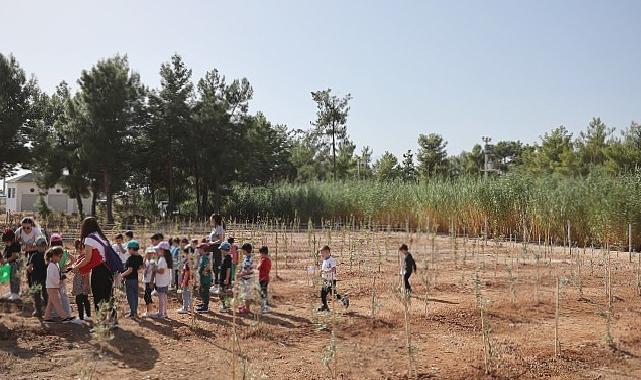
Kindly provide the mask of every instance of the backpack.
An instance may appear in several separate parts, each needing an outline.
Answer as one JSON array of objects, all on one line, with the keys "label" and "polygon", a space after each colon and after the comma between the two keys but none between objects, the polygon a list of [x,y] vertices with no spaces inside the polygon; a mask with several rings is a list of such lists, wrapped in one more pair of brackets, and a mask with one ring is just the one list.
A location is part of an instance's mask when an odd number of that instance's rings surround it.
[{"label": "backpack", "polygon": [[121,273],[125,271],[124,266],[119,256],[113,249],[110,244],[105,244],[101,238],[95,234],[90,234],[93,235],[92,237],[102,245],[105,251],[105,263],[112,273]]}]

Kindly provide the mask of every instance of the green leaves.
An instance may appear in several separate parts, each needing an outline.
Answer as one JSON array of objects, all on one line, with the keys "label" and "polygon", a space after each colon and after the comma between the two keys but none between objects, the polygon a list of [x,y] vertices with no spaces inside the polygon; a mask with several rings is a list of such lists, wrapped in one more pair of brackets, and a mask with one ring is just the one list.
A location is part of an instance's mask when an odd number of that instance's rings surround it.
[{"label": "green leaves", "polygon": [[0,176],[7,176],[13,174],[17,165],[29,162],[28,136],[38,118],[37,112],[38,108],[33,106],[38,101],[39,92],[35,79],[27,80],[23,70],[12,55],[6,56],[0,53]]}]

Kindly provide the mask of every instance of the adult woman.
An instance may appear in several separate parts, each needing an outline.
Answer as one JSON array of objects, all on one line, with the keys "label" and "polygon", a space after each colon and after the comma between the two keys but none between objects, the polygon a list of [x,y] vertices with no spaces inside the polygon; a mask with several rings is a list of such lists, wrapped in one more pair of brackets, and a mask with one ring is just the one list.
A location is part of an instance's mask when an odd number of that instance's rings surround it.
[{"label": "adult woman", "polygon": [[112,297],[113,281],[112,273],[106,265],[106,255],[105,248],[109,246],[109,242],[100,228],[96,219],[92,217],[88,217],[83,220],[80,230],[80,240],[83,244],[83,249],[78,262],[74,266],[74,270],[86,275],[91,270],[91,288],[94,300],[94,305],[97,312],[103,302],[110,302]]},{"label": "adult woman", "polygon": [[21,222],[21,226],[15,232],[16,237],[17,241],[21,244],[23,250],[27,255],[37,250],[35,242],[36,242],[37,238],[43,235],[42,231],[37,225],[34,219],[30,217],[24,217]]},{"label": "adult woman", "polygon": [[210,248],[210,252],[212,252],[213,260],[209,260],[212,265],[212,270],[214,273],[214,286],[215,292],[219,292],[220,278],[220,266],[222,262],[222,256],[219,247],[224,241],[225,235],[224,226],[222,221],[222,217],[218,214],[213,214],[210,218],[210,222],[213,228],[213,229],[209,236]]},{"label": "adult woman", "polygon": [[12,229],[6,229],[2,235],[2,240],[5,246],[3,258],[5,263],[9,264],[11,269],[10,276],[10,292],[2,297],[11,300],[19,300],[20,288],[20,278],[18,274],[18,267],[19,263],[18,259],[21,249],[20,245],[17,241],[15,233]]},{"label": "adult woman", "polygon": [[[21,225],[15,232],[15,241],[20,245],[25,257],[29,258],[35,254],[38,250],[36,242],[39,238],[44,237],[42,230],[37,225],[34,218],[30,217],[26,217],[21,220]],[[18,293],[19,291],[19,283],[20,279],[18,277]],[[16,270],[18,270],[17,264],[16,262]],[[46,237],[45,239],[45,245],[46,243]],[[16,299],[16,296],[12,297]]]}]

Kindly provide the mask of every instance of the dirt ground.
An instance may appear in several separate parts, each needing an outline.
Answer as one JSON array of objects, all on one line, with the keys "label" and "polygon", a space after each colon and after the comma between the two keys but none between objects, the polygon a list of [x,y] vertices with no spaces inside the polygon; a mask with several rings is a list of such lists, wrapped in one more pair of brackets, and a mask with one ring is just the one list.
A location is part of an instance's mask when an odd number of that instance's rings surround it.
[{"label": "dirt ground", "polygon": [[[239,318],[218,312],[218,300],[214,300],[207,315],[176,315],[179,295],[171,296],[168,320],[120,318],[120,325],[111,341],[100,341],[90,334],[89,327],[70,324],[45,324],[31,316],[31,304],[0,304],[0,378],[29,379],[89,378],[100,379],[232,378],[236,378],[315,379],[337,378],[346,379],[378,379],[433,378],[446,379],[501,378],[610,379],[641,378],[641,356],[640,298],[637,292],[637,257],[630,265],[627,253],[611,252],[609,266],[606,252],[576,249],[571,254],[557,246],[551,254],[539,246],[492,242],[436,237],[434,250],[429,235],[355,232],[335,233],[331,242],[339,263],[339,291],[349,294],[351,305],[347,310],[337,304],[334,313],[316,313],[320,288],[307,272],[314,261],[309,241],[316,240],[316,246],[330,242],[330,237],[318,230],[313,238],[308,233],[287,234],[287,247],[279,234],[278,279],[273,267],[270,286],[272,314]],[[405,304],[396,289],[399,283],[399,257],[396,249],[401,241],[410,241],[419,272],[411,278],[414,289],[406,320]],[[608,299],[606,291],[608,266],[612,292],[611,345],[606,342]],[[561,278],[558,326],[559,355],[555,355],[555,313],[557,278]],[[269,244],[274,268],[276,264],[274,234],[264,233],[251,240]],[[484,320],[477,301],[476,272]],[[486,327],[488,344],[484,344],[482,325]],[[407,329],[411,338],[411,356],[408,349]],[[0,292],[6,293],[8,285],[1,285]],[[238,349],[231,343],[238,337]],[[119,310],[125,310],[124,300]]]}]

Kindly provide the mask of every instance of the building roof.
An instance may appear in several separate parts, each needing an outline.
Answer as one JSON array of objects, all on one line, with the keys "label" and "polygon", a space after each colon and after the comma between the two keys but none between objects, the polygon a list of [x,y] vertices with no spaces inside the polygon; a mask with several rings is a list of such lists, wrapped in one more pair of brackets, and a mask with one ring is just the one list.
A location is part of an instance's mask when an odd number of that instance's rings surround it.
[{"label": "building roof", "polygon": [[7,180],[6,182],[9,183],[17,183],[36,182],[35,179],[34,173],[30,172],[25,174],[17,176]]}]

